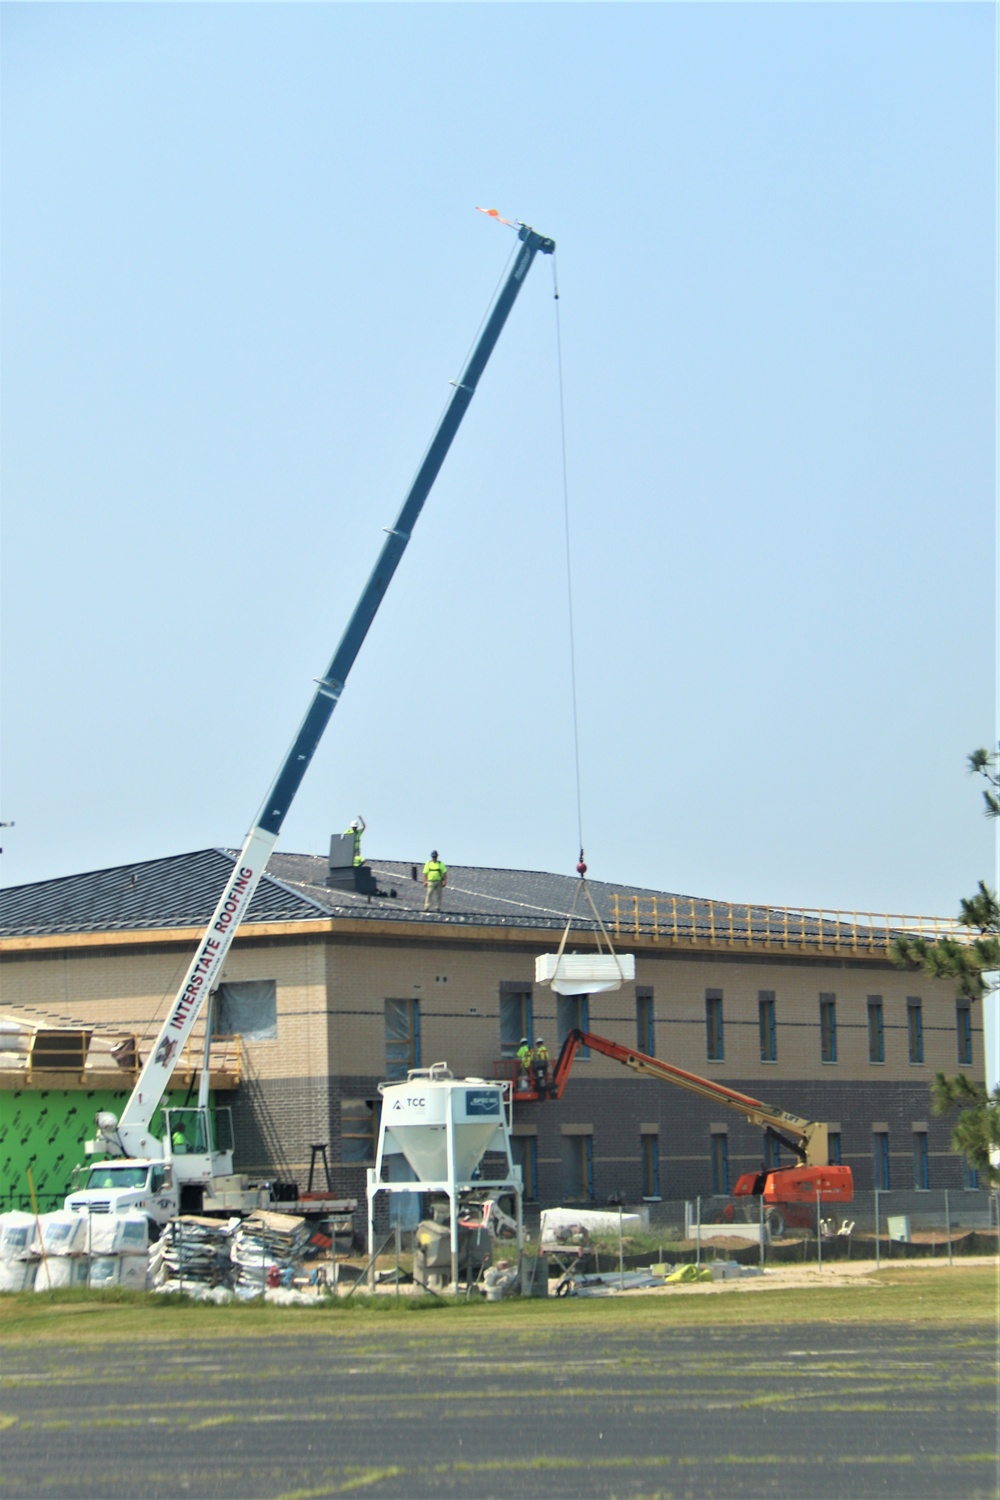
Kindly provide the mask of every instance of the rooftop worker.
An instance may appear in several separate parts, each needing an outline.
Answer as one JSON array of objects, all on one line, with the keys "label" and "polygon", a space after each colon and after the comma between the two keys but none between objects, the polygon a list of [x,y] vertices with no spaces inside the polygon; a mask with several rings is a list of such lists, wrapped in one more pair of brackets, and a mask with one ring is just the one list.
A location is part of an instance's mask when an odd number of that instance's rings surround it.
[{"label": "rooftop worker", "polygon": [[532,1072],[536,1091],[540,1099],[544,1099],[549,1093],[549,1071],[550,1055],[542,1037],[538,1037],[531,1055]]},{"label": "rooftop worker", "polygon": [[345,836],[353,834],[354,846],[353,865],[357,867],[363,864],[361,849],[361,839],[366,826],[363,817],[359,814],[349,825],[345,832]]},{"label": "rooftop worker", "polygon": [[439,859],[437,850],[433,850],[430,859],[423,865],[423,882],[426,888],[424,910],[428,910],[434,904],[439,912],[442,908],[442,895],[447,879],[447,868]]},{"label": "rooftop worker", "polygon": [[527,1089],[531,1073],[532,1049],[527,1036],[521,1038],[516,1054],[519,1075],[518,1086],[523,1090]]}]

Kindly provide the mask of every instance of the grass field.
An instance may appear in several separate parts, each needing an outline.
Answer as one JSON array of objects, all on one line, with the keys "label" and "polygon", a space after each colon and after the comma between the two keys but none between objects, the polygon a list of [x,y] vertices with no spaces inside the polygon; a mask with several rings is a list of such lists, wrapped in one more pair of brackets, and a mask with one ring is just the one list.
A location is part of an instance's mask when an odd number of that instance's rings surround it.
[{"label": "grass field", "polygon": [[830,1285],[778,1286],[713,1295],[661,1294],[488,1303],[390,1296],[318,1299],[316,1308],[281,1307],[255,1303],[236,1303],[223,1307],[137,1292],[70,1290],[0,1296],[0,1336],[8,1346],[19,1342],[168,1341],[197,1337],[258,1338],[265,1333],[356,1333],[364,1323],[417,1322],[421,1339],[446,1338],[455,1333],[537,1331],[541,1319],[572,1330],[672,1325],[679,1328],[772,1325],[932,1323],[996,1326],[1000,1301],[997,1265],[887,1268],[847,1282],[831,1278]]},{"label": "grass field", "polygon": [[502,1303],[401,1298],[321,1300],[312,1308],[236,1303],[222,1307],[138,1293],[53,1292],[0,1297],[3,1370],[0,1380],[0,1496],[19,1500],[316,1500],[356,1493],[383,1500],[786,1500],[998,1500],[996,1442],[997,1264],[929,1265],[917,1262],[849,1276],[815,1272],[799,1284],[766,1279],[660,1292]]}]

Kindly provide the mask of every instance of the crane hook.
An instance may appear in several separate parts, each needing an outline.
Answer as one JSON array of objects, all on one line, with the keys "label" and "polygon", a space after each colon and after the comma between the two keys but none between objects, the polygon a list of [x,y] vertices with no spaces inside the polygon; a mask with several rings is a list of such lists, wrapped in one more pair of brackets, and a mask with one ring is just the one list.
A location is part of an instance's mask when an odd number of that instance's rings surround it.
[{"label": "crane hook", "polygon": [[586,875],[587,869],[584,854],[584,850],[581,848],[578,862],[576,866],[577,873],[580,875],[581,879]]}]

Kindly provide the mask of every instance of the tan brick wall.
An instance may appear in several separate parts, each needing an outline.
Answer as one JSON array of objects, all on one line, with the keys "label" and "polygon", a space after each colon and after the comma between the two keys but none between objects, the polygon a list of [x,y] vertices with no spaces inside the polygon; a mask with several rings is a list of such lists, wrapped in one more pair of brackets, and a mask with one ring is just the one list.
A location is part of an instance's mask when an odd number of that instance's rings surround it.
[{"label": "tan brick wall", "polygon": [[[859,1078],[866,1082],[912,1080],[957,1068],[954,995],[951,986],[893,968],[837,963],[747,961],[712,955],[696,959],[664,952],[637,955],[637,984],[653,989],[656,1053],[677,1065],[711,1076],[760,1080],[761,1091],[772,1093],[784,1078]],[[326,1077],[329,1073],[385,1076],[384,1002],[389,997],[419,1000],[423,1064],[445,1060],[457,1073],[489,1076],[500,1053],[500,981],[532,983],[535,955],[544,943],[489,945],[463,942],[457,937],[444,943],[329,938],[236,942],[226,965],[226,980],[275,979],[279,1024],[279,1039],[245,1044],[255,1072],[269,1078]],[[127,947],[12,958],[3,967],[3,1006],[10,1011],[36,1010],[55,1023],[99,1022],[153,1037],[193,950],[188,944],[136,950]],[[635,986],[590,998],[590,1029],[636,1046]],[[724,1062],[710,1062],[706,1057],[705,994],[709,988],[723,992]],[[760,1062],[757,996],[763,989],[775,993],[777,1062]],[[827,1065],[820,1060],[819,994],[836,996],[838,1061]],[[555,1054],[558,1044],[556,996],[534,986],[534,1027]],[[913,994],[923,999],[924,1065],[908,1062],[906,1001]],[[868,995],[883,996],[885,1063],[868,1062]],[[596,1055],[576,1065],[591,1078],[620,1078],[620,1065]],[[981,1013],[973,1007],[973,1075],[982,1074]]]},{"label": "tan brick wall", "polygon": [[[3,1009],[22,1014],[37,1013],[39,1024],[94,1024],[134,1032],[148,1043],[154,1039],[191,958],[194,945],[172,946],[162,949],[115,949],[7,959],[2,968]],[[322,942],[235,944],[224,969],[224,983],[254,979],[275,979],[279,1037],[243,1043],[244,1058],[261,1077],[276,1078],[328,1073],[325,960]]]},{"label": "tan brick wall", "polygon": [[[760,1079],[762,1089],[785,1078],[854,1076],[869,1082],[932,1077],[936,1069],[956,1069],[955,999],[950,986],[892,968],[804,963],[765,963],[639,955],[636,984],[653,989],[657,1054],[700,1074]],[[417,998],[420,1005],[423,1064],[445,1059],[456,1072],[491,1075],[493,1061],[500,1056],[500,985],[503,980],[532,984],[536,944],[526,951],[480,947],[430,948],[424,945],[329,945],[327,962],[333,1071],[379,1075],[384,1067],[384,999],[391,997]],[[637,1043],[635,985],[590,998],[590,1028],[633,1047]],[[724,1062],[707,1061],[704,996],[709,988],[723,992]],[[773,1064],[759,1060],[758,992],[771,990],[775,996],[777,1059]],[[836,996],[838,1061],[826,1065],[820,1060],[819,994]],[[544,1036],[554,1054],[558,1045],[557,998],[544,988],[533,986],[535,1032]],[[868,996],[883,997],[885,1063],[875,1065],[868,1060]],[[923,1003],[924,1065],[908,1062],[907,997],[916,995]],[[594,1078],[620,1078],[621,1066],[596,1054],[577,1065]],[[974,1074],[982,1071],[981,1020],[974,1008]]]}]

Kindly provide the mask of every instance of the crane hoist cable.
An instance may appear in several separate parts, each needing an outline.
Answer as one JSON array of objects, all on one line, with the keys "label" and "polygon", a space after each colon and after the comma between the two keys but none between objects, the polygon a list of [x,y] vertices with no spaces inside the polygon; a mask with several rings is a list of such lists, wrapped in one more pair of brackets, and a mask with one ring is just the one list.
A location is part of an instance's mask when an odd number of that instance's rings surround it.
[{"label": "crane hoist cable", "polygon": [[564,538],[568,618],[570,679],[571,691],[577,818],[580,853],[579,864],[584,864],[584,871],[579,871],[582,880],[585,871],[581,780],[579,744],[579,724],[576,658],[568,468],[560,304],[556,256],[553,251],[552,260],[556,339],[562,482]]},{"label": "crane hoist cable", "polygon": [[571,534],[565,399],[557,257],[553,251],[552,262],[556,338],[564,532],[570,668],[577,823],[580,851],[576,867],[579,880],[557,954],[557,965],[563,954],[572,925],[581,893],[585,896],[598,928],[597,949],[602,954],[601,939],[602,935],[609,955],[614,959],[621,979],[624,975],[610,938],[586,880],[587,867],[584,848],[580,746]]}]

